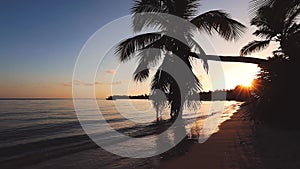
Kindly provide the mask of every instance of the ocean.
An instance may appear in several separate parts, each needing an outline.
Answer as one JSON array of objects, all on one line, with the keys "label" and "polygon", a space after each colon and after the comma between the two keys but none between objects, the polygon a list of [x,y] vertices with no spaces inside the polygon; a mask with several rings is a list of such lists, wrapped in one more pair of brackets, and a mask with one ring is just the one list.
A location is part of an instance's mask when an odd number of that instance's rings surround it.
[{"label": "ocean", "polygon": [[[106,151],[92,141],[90,137],[85,133],[80,124],[77,117],[72,99],[28,99],[20,100],[16,99],[4,100],[0,100],[0,169],[18,168],[39,169],[53,168],[57,169],[64,168],[84,168],[88,169],[97,168],[152,168],[159,165],[159,158],[143,159],[134,159],[115,155]],[[116,130],[130,135],[130,133],[139,133],[145,137],[156,135],[155,128],[156,114],[150,100],[97,100],[99,108],[110,126]],[[242,102],[230,101],[204,101],[199,108],[192,110],[185,110],[183,114],[183,118],[188,139],[198,139],[197,134],[201,133],[208,136],[218,131],[218,127],[205,127],[205,123],[211,118],[218,117],[217,121],[218,125],[230,118],[238,109]],[[104,137],[110,138],[110,131],[103,129],[96,132]],[[102,123],[91,118],[88,124]],[[163,114],[163,118],[168,118],[168,108]],[[109,139],[107,139],[107,144],[110,144]],[[141,133],[145,130],[147,134]],[[149,144],[154,142],[149,140]],[[86,111],[92,111],[87,109]]]}]

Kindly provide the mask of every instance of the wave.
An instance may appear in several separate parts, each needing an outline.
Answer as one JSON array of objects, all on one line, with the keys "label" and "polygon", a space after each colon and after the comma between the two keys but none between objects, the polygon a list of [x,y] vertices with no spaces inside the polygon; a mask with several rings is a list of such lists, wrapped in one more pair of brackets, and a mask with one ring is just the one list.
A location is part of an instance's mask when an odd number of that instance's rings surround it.
[{"label": "wave", "polygon": [[[32,110],[32,112],[16,112],[17,109],[10,111],[16,111],[7,113],[0,113],[0,119],[4,127],[0,129],[1,140],[0,141],[0,157],[1,169],[20,168],[20,166],[30,166],[34,164],[41,163],[52,159],[70,155],[86,151],[95,150],[100,151],[100,154],[104,154],[108,157],[113,156],[98,146],[86,135],[77,119],[74,111],[69,111],[71,107],[66,107],[57,111],[51,111],[42,111]],[[159,126],[155,121],[142,124],[136,123],[125,118],[117,112],[113,111],[111,107],[107,106],[103,114],[106,120],[95,120],[93,115],[90,120],[83,121],[83,123],[92,125],[107,122],[117,131],[131,137],[150,137],[161,133],[170,127],[172,123],[171,121],[162,121]],[[111,145],[125,140],[112,139],[116,141],[113,143],[111,138],[116,138],[110,131],[98,129],[100,130],[93,133],[101,137],[104,144]],[[208,114],[196,113],[183,115],[184,120],[188,123],[198,120],[202,120],[222,112],[214,111]],[[236,108],[237,104],[231,104],[227,106],[222,114],[233,111]],[[142,114],[140,118],[145,118],[149,116]],[[160,126],[163,123],[164,127]]]},{"label": "wave", "polygon": [[7,169],[12,168],[18,168],[21,166],[26,166],[48,160],[52,158],[56,158],[70,154],[82,151],[89,149],[93,149],[99,147],[91,141],[87,135],[77,135],[79,136],[74,136],[41,141],[24,144],[17,145],[8,147],[0,148],[0,162],[2,167]]}]

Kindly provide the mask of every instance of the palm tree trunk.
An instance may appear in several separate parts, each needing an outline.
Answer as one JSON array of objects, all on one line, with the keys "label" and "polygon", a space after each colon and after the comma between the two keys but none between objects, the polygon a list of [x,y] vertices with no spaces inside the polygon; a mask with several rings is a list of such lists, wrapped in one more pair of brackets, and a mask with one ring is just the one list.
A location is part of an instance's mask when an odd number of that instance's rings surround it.
[{"label": "palm tree trunk", "polygon": [[263,59],[250,57],[232,56],[225,56],[207,55],[203,55],[192,52],[190,52],[190,56],[196,58],[211,61],[231,62],[249,63],[253,64],[257,64],[259,65],[264,63],[268,61],[269,60]]}]

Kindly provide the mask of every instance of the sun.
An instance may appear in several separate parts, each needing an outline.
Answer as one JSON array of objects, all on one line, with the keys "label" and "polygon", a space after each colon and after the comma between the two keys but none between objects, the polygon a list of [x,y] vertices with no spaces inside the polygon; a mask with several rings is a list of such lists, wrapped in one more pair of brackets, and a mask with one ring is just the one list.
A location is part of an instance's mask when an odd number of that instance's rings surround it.
[{"label": "sun", "polygon": [[253,85],[253,79],[248,79],[250,80],[243,80],[241,84],[240,85],[244,86],[242,87],[251,88]]}]

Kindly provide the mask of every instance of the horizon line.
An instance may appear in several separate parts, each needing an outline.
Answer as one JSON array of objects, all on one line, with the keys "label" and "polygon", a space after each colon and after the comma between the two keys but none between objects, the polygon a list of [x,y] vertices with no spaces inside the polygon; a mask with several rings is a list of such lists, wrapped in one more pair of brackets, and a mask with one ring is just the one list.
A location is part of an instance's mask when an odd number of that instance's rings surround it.
[{"label": "horizon line", "polygon": [[5,97],[1,98],[0,96],[0,100],[64,100],[79,99],[106,99],[104,98],[72,98],[66,97],[66,98],[50,97]]}]

